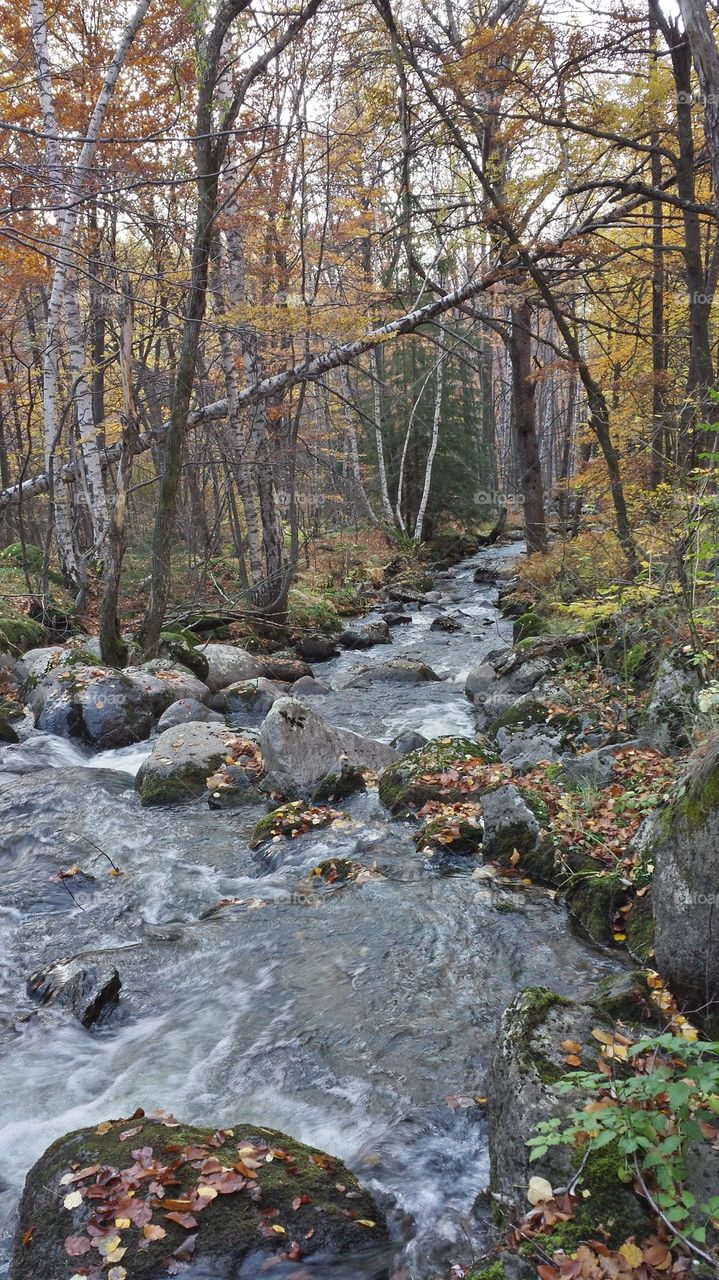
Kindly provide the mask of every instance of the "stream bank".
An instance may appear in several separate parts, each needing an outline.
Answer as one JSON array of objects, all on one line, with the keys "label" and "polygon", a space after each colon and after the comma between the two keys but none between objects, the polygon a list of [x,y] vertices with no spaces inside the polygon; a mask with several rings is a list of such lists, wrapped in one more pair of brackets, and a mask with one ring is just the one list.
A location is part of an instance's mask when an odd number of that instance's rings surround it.
[{"label": "stream bank", "polygon": [[[476,859],[456,859],[443,875],[415,847],[413,826],[389,817],[373,787],[340,802],[345,819],[300,838],[252,851],[252,832],[268,806],[263,802],[210,811],[204,796],[174,807],[142,808],[133,776],[150,752],[152,740],[94,753],[82,744],[21,725],[19,742],[0,749],[1,914],[0,1031],[7,1088],[0,1104],[0,1177],[5,1271],[14,1216],[25,1173],[53,1139],[70,1130],[142,1108],[171,1110],[189,1124],[229,1125],[241,1120],[271,1127],[340,1157],[384,1207],[396,1246],[396,1274],[427,1280],[445,1274],[450,1263],[481,1254],[490,1232],[486,1206],[476,1198],[489,1179],[484,1094],[500,1015],[522,988],[550,985],[567,998],[587,1000],[599,976],[622,970],[622,957],[596,946],[573,927],[565,907],[543,887],[482,873]],[[512,626],[497,609],[497,575],[509,571],[517,546],[489,549],[438,576],[431,597],[400,603],[410,622],[392,627],[392,644],[342,653],[313,669],[331,691],[312,699],[312,708],[331,723],[387,743],[401,735],[475,737],[484,717],[464,693],[468,674],[512,640]],[[121,976],[121,1000],[89,1031],[56,1000],[39,1006],[26,989],[28,977],[67,956],[79,956]],[[390,656],[420,660],[442,678],[414,684],[371,678]],[[346,883],[311,876],[312,868],[333,858],[361,866],[368,874]],[[370,677],[351,675],[359,663],[370,666]],[[457,629],[433,626],[450,615]],[[479,568],[489,580],[474,583]]]}]

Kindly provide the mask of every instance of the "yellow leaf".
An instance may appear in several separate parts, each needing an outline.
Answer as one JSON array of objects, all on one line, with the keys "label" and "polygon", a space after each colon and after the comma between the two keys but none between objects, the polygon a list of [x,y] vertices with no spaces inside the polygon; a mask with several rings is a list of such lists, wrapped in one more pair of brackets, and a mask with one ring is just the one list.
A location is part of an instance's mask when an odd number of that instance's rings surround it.
[{"label": "yellow leaf", "polygon": [[197,1195],[204,1199],[211,1200],[217,1197],[218,1193],[214,1187],[205,1184],[197,1186]]},{"label": "yellow leaf", "polygon": [[612,1045],[614,1039],[613,1035],[600,1028],[596,1028],[591,1031],[592,1037],[600,1043],[604,1045]]},{"label": "yellow leaf", "polygon": [[286,1231],[284,1227],[278,1224],[272,1224],[272,1230],[279,1234],[286,1234]]},{"label": "yellow leaf", "polygon": [[362,1225],[368,1228],[374,1228],[376,1224],[374,1221],[366,1219],[358,1219],[357,1222]]},{"label": "yellow leaf", "polygon": [[120,1217],[115,1219],[115,1224],[116,1228],[121,1229],[128,1229],[131,1225],[131,1220],[128,1218]]},{"label": "yellow leaf", "polygon": [[626,1242],[619,1248],[619,1252],[625,1259],[631,1267],[635,1268],[642,1264],[643,1260],[643,1252],[634,1243]]},{"label": "yellow leaf", "polygon": [[78,1191],[75,1191],[65,1196],[63,1203],[66,1210],[71,1210],[78,1207],[82,1204],[83,1200],[82,1194]]}]

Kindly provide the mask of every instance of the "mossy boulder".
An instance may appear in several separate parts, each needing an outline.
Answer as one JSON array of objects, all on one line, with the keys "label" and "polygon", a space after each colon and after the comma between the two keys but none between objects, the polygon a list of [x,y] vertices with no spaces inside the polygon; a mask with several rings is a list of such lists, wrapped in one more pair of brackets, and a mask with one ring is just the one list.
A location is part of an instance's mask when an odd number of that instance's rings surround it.
[{"label": "mossy boulder", "polygon": [[573,914],[587,931],[592,939],[601,944],[611,943],[613,932],[613,918],[617,907],[624,896],[624,890],[616,873],[611,870],[599,870],[596,860],[588,859],[575,859],[576,867],[560,885],[564,898]]},{"label": "mossy boulder", "polygon": [[157,738],[150,756],[143,763],[136,777],[136,788],[143,806],[173,804],[207,794],[207,780],[230,758],[234,734],[217,724],[192,722],[168,729]]},{"label": "mossy boulder", "polygon": [[[541,1121],[567,1118],[580,1099],[560,1092],[557,1086],[569,1071],[562,1043],[570,1040],[580,1046],[579,1056],[584,1068],[592,1071],[600,1050],[591,1032],[605,1021],[598,1009],[568,999],[548,988],[529,988],[519,993],[502,1016],[487,1086],[491,1188],[502,1225],[520,1221],[529,1207],[525,1193],[532,1174],[546,1178],[555,1189],[566,1185],[574,1176],[584,1153],[568,1146],[551,1147],[546,1154],[530,1165],[527,1143]],[[588,1156],[578,1187],[579,1199],[576,1215],[569,1223],[560,1224],[564,1244],[542,1236],[541,1245],[551,1256],[552,1248],[574,1249],[584,1239],[598,1239],[616,1247],[630,1236],[643,1237],[653,1228],[638,1199],[619,1177],[623,1162],[612,1144]]]},{"label": "mossy boulder", "polygon": [[260,740],[270,781],[275,789],[286,799],[312,795],[328,773],[336,773],[343,765],[362,770],[378,771],[396,760],[397,754],[390,746],[334,725],[297,699],[284,697],[277,700],[261,725]]},{"label": "mossy boulder", "polygon": [[289,652],[277,652],[263,658],[261,662],[262,668],[262,673],[267,679],[287,684],[293,684],[304,677],[312,677],[313,673],[312,668],[308,662]]},{"label": "mossy boulder", "polygon": [[394,814],[414,813],[430,800],[453,803],[479,797],[487,785],[481,773],[484,766],[496,761],[496,756],[485,742],[463,737],[441,737],[432,740],[420,749],[410,753],[384,770],[379,783],[379,799]]},{"label": "mossy boulder", "polygon": [[483,857],[504,867],[518,866],[524,874],[537,881],[554,883],[555,871],[555,849],[548,826],[547,806],[531,792],[511,784],[495,787],[483,795],[482,802],[485,830]]},{"label": "mossy boulder", "polygon": [[197,638],[190,630],[181,631],[163,631],[160,637],[159,656],[170,659],[173,663],[179,663],[188,669],[202,682],[206,682],[209,674],[209,666],[208,659],[198,646]]},{"label": "mossy boulder", "polygon": [[349,765],[346,761],[341,761],[338,767],[332,770],[325,775],[314,790],[311,799],[314,804],[332,804],[358,793],[366,791],[367,786],[364,773],[359,767]]},{"label": "mossy boulder", "polygon": [[340,1161],[274,1130],[251,1123],[238,1123],[224,1129],[199,1128],[139,1115],[67,1134],[52,1144],[28,1174],[20,1210],[10,1280],[68,1280],[75,1272],[122,1264],[118,1271],[132,1280],[157,1280],[185,1269],[181,1264],[191,1262],[205,1275],[225,1276],[258,1273],[273,1255],[298,1260],[314,1256],[355,1260],[359,1275],[364,1260],[376,1255],[378,1280],[387,1280],[390,1258],[386,1224],[375,1202]]},{"label": "mossy boulder", "polygon": [[71,661],[73,653],[70,659],[47,674],[31,693],[29,703],[34,715],[36,727],[42,731],[68,737],[76,737],[100,749],[118,748],[143,740],[152,732],[156,718],[152,704],[145,690],[125,672],[111,671],[100,666]]},{"label": "mossy boulder", "polygon": [[41,647],[47,643],[47,633],[45,627],[40,623],[32,619],[26,618],[0,618],[0,651],[9,653],[14,656],[19,656],[34,648]]},{"label": "mossy boulder", "polygon": [[433,817],[423,824],[413,837],[414,844],[420,852],[443,852],[471,856],[476,856],[481,852],[484,833],[484,824],[478,805],[475,815],[449,813]]},{"label": "mossy boulder", "polygon": [[439,682],[442,678],[435,671],[420,659],[398,656],[373,665],[365,664],[352,668],[349,678],[346,683],[345,688],[365,688],[377,683],[419,684],[429,682]]},{"label": "mossy boulder", "polygon": [[719,930],[717,926],[717,887],[719,883],[719,734],[714,734],[694,755],[668,803],[656,813],[642,855],[655,866],[651,892],[655,923],[656,966],[680,1005],[689,1009],[702,1009],[708,1017],[719,1013]]},{"label": "mossy boulder", "polygon": [[529,638],[533,638],[541,634],[546,627],[546,622],[534,610],[529,610],[514,620],[512,633],[514,644],[518,643]]}]

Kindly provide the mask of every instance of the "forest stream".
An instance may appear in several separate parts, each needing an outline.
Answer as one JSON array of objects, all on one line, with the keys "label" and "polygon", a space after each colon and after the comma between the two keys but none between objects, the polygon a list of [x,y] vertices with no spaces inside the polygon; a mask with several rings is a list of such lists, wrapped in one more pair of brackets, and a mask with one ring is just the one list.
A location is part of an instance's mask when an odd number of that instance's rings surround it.
[{"label": "forest stream", "polygon": [[[258,806],[215,812],[202,800],[170,808],[141,808],[132,781],[151,743],[91,755],[75,744],[28,728],[22,742],[0,749],[0,1036],[5,1086],[0,1102],[0,1275],[7,1275],[11,1234],[25,1173],[58,1134],[111,1117],[161,1109],[189,1122],[228,1126],[240,1118],[271,1126],[341,1157],[386,1209],[396,1243],[395,1275],[425,1280],[446,1275],[450,1264],[481,1253],[487,1211],[475,1202],[488,1177],[486,1125],[481,1101],[499,1015],[519,989],[536,983],[584,999],[601,975],[621,968],[621,959],[592,945],[574,928],[565,907],[540,887],[491,876],[472,858],[450,874],[438,875],[415,850],[410,825],[389,819],[372,789],[341,804],[352,820],[252,853],[248,836],[263,810]],[[316,708],[335,723],[389,742],[400,732],[473,735],[476,712],[463,694],[467,671],[512,636],[496,607],[496,585],[474,585],[477,564],[502,566],[523,548],[516,544],[485,551],[435,579],[440,598],[412,611],[411,624],[394,629],[392,650],[376,647],[361,659],[380,663],[392,652],[423,659],[445,679],[440,683],[342,688],[359,655],[349,651],[315,669],[333,689]],[[90,1032],[52,1005],[38,1007],[25,989],[29,975],[48,962],[83,952],[103,953],[122,974],[122,998],[114,1014]],[[361,883],[327,884],[307,880],[311,867],[329,856],[344,856],[382,873]],[[450,606],[464,626],[452,634],[429,630],[433,618]],[[314,1266],[312,1277],[359,1276],[355,1264]],[[92,875],[58,878],[58,869],[79,864]]]}]

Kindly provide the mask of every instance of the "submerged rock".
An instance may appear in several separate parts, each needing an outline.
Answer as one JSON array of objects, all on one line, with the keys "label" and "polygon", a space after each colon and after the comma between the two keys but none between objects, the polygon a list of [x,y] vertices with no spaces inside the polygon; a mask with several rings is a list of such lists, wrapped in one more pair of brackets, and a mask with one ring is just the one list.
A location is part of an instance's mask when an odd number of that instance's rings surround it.
[{"label": "submerged rock", "polygon": [[442,679],[425,663],[418,659],[407,657],[394,657],[374,666],[366,665],[351,669],[350,676],[345,685],[346,688],[365,687],[377,682],[415,684],[433,681],[437,682]]},{"label": "submerged rock", "polygon": [[276,701],[261,727],[260,740],[266,767],[271,780],[282,794],[292,797],[298,794],[307,794],[314,790],[324,777],[343,763],[362,769],[379,770],[396,760],[396,753],[390,746],[345,729],[337,728],[295,698],[284,697]]},{"label": "submerged rock", "polygon": [[68,1134],[53,1143],[28,1174],[21,1205],[11,1272],[11,1280],[68,1280],[73,1271],[114,1267],[129,1280],[157,1280],[184,1270],[190,1262],[204,1275],[222,1278],[258,1274],[274,1255],[295,1262],[317,1255],[329,1260],[343,1258],[355,1263],[357,1280],[387,1280],[391,1254],[385,1221],[375,1202],[339,1160],[277,1132],[251,1123],[236,1123],[226,1129],[205,1129],[178,1124],[173,1119],[147,1119],[141,1112],[126,1120],[116,1120]]},{"label": "submerged rock", "polygon": [[118,1004],[122,984],[117,968],[100,954],[85,954],[58,960],[32,976],[28,983],[28,993],[42,1004],[52,1003],[66,1009],[85,1027],[89,1028],[99,1021],[104,1013]]}]

